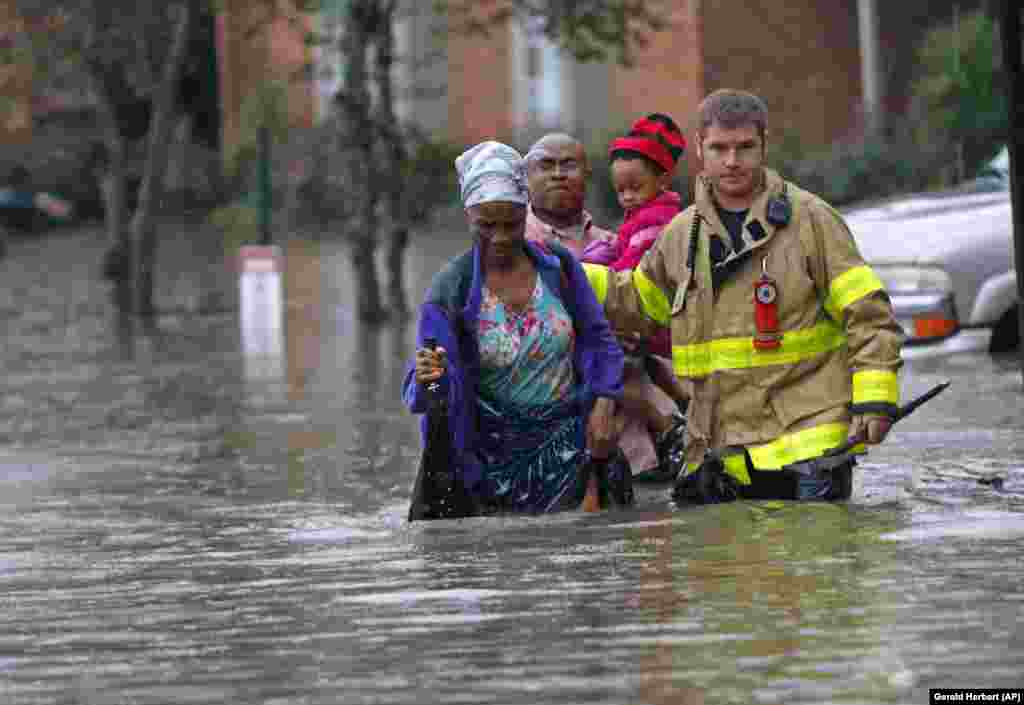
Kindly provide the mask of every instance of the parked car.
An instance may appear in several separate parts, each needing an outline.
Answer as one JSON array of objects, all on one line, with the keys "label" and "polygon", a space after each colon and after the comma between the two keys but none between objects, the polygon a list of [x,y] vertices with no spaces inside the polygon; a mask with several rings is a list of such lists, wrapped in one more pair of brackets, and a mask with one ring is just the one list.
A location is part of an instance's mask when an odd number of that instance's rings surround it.
[{"label": "parked car", "polygon": [[73,205],[65,199],[50,193],[4,187],[0,189],[0,226],[13,230],[33,233],[58,225],[71,223],[74,212]]},{"label": "parked car", "polygon": [[8,239],[13,232],[36,233],[51,226],[70,223],[73,217],[73,205],[69,201],[51,193],[36,191],[31,187],[29,171],[21,164],[10,169],[0,184],[0,259],[6,255]]},{"label": "parked car", "polygon": [[864,257],[885,284],[898,319],[907,335],[904,357],[984,349],[994,353],[1015,350],[1020,343],[1017,313],[1018,299],[1007,157],[1001,153],[979,178],[954,191],[910,196],[848,211],[844,214]]}]

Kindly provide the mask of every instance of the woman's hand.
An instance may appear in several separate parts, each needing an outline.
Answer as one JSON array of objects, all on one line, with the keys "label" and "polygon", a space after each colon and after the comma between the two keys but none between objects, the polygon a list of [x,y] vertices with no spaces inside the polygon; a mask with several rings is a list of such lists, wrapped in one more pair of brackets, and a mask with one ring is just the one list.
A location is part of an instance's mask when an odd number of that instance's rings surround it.
[{"label": "woman's hand", "polygon": [[586,442],[592,456],[597,459],[606,459],[612,454],[623,424],[623,419],[615,417],[615,400],[605,397],[598,397],[589,416],[586,432]]},{"label": "woman's hand", "polygon": [[432,350],[427,348],[418,348],[415,355],[415,377],[417,382],[422,384],[434,381],[443,376],[446,370],[447,364],[446,350],[440,346]]}]

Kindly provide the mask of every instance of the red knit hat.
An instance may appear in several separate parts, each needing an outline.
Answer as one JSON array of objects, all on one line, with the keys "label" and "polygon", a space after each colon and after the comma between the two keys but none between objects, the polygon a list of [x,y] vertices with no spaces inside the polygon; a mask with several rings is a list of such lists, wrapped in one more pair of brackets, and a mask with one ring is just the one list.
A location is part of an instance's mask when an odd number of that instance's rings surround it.
[{"label": "red knit hat", "polygon": [[625,156],[630,153],[642,155],[655,163],[668,172],[674,170],[677,162],[685,150],[686,140],[676,123],[669,116],[659,113],[653,113],[635,122],[627,135],[613,140],[609,148],[609,156],[613,160],[618,156]]}]

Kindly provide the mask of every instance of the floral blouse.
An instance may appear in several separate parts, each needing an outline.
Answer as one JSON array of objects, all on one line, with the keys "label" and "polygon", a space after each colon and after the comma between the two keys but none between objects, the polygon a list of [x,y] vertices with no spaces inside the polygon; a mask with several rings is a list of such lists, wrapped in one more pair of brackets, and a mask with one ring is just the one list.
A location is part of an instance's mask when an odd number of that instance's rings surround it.
[{"label": "floral blouse", "polygon": [[564,399],[571,393],[573,382],[573,356],[575,337],[572,321],[561,300],[544,285],[541,277],[537,276],[535,286],[528,305],[522,313],[509,312],[500,299],[484,286],[478,328],[481,368],[479,391],[482,397],[519,405],[541,404]]}]

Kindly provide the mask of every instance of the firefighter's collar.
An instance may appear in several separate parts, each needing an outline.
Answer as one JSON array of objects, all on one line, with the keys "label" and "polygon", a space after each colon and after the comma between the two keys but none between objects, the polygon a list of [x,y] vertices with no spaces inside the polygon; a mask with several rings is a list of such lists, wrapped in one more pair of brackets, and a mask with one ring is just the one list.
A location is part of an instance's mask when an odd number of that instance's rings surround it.
[{"label": "firefighter's collar", "polygon": [[[743,251],[757,248],[772,238],[778,229],[788,224],[792,209],[785,182],[779,174],[773,170],[765,168],[762,171],[761,184],[749,208],[742,233],[745,246]],[[703,219],[713,227],[716,233],[725,233],[726,229],[719,216],[712,186],[709,179],[701,175],[696,192],[696,204],[698,212]],[[779,202],[784,202],[789,209],[789,218],[780,218]]]}]

